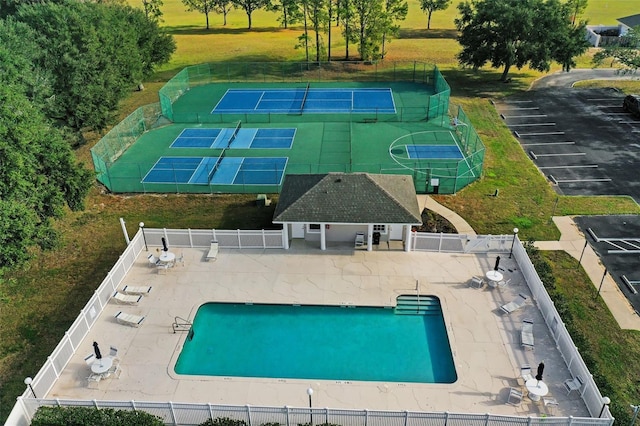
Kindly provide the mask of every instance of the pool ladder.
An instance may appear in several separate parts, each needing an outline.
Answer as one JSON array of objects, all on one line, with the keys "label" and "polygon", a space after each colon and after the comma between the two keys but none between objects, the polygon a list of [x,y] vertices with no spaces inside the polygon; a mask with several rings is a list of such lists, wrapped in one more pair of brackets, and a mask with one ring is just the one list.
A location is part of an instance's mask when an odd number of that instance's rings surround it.
[{"label": "pool ladder", "polygon": [[176,316],[172,325],[173,332],[174,334],[178,331],[190,331],[192,326],[191,322],[185,319],[178,316]]}]

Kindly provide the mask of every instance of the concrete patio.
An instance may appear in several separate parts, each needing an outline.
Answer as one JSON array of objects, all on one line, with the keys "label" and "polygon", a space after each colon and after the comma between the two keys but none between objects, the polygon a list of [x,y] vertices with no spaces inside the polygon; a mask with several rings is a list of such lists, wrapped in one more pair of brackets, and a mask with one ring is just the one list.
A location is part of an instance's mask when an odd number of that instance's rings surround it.
[{"label": "concrete patio", "polygon": [[[321,250],[295,246],[290,250],[243,250],[221,249],[216,261],[204,262],[205,249],[173,249],[179,254],[183,252],[185,262],[160,275],[147,261],[148,252],[143,251],[121,285],[150,285],[154,288],[136,307],[109,303],[46,398],[191,402],[206,402],[217,404],[308,407],[307,388],[313,387],[313,405],[318,407],[390,410],[468,412],[547,417],[549,413],[542,403],[535,403],[526,397],[519,407],[505,404],[510,386],[517,387],[520,365],[528,362],[534,370],[541,360],[546,364],[544,379],[552,395],[560,404],[554,415],[588,417],[589,413],[576,391],[567,396],[562,381],[572,378],[531,296],[525,307],[509,315],[500,314],[499,306],[515,298],[518,293],[531,294],[514,261],[502,254],[501,266],[512,283],[505,290],[469,287],[470,277],[482,275],[493,267],[496,255],[457,254],[389,251]],[[458,376],[454,384],[428,384],[186,376],[175,375],[173,368],[187,333],[173,333],[171,325],[176,316],[191,320],[200,305],[213,301],[267,303],[382,305],[393,306],[399,294],[414,294],[419,280],[421,294],[438,296],[441,301]],[[105,349],[110,345],[118,347],[123,371],[119,379],[104,379],[97,389],[88,389],[86,378],[90,372],[83,359],[91,350],[94,339]],[[534,319],[535,351],[521,349],[519,332],[523,318]],[[117,324],[113,316],[120,311],[147,316],[139,329]]]}]

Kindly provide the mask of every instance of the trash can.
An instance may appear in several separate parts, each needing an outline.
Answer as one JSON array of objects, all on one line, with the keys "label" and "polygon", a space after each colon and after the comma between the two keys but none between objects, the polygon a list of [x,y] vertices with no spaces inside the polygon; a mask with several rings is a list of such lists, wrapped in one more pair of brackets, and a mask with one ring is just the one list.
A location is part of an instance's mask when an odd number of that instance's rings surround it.
[{"label": "trash can", "polygon": [[379,245],[380,243],[380,236],[381,236],[380,232],[373,232],[372,237],[372,244],[375,245]]}]

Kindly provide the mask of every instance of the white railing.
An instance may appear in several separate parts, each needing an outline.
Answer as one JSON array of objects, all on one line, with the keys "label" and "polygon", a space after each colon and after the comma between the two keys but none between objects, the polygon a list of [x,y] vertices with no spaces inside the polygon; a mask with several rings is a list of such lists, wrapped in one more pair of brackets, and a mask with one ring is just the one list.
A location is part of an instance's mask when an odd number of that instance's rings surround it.
[{"label": "white railing", "polygon": [[271,407],[251,406],[234,406],[188,403],[125,401],[114,401],[44,400],[24,399],[22,402],[28,414],[33,415],[39,406],[82,406],[96,408],[112,408],[126,410],[141,410],[160,417],[165,424],[178,426],[197,425],[210,419],[227,418],[243,422],[247,426],[260,426],[266,424],[295,425],[381,426],[426,426],[465,425],[502,426],[509,425],[536,426],[540,425],[567,426],[610,426],[613,420],[606,418],[554,417],[523,417],[500,415],[459,413],[362,410],[318,408]]},{"label": "white railing", "polygon": [[[592,416],[597,416],[603,408],[603,398],[589,371],[553,303],[535,269],[523,245],[517,240],[513,250],[513,255],[519,267],[543,317],[569,370],[573,377],[581,376],[585,383],[579,391],[586,406]],[[612,417],[607,407],[605,407],[606,417]]]},{"label": "white railing", "polygon": [[509,252],[514,239],[513,235],[471,235],[457,234],[435,233],[426,233],[418,232],[412,234],[412,251],[471,253],[505,252]]},{"label": "white railing", "polygon": [[[196,425],[210,418],[242,416],[249,426],[272,422],[286,425],[307,423],[310,418],[309,409],[300,409],[271,407],[215,406],[207,404],[189,404],[165,402],[61,400],[35,399],[48,393],[103,309],[130,269],[145,246],[161,246],[161,237],[165,238],[171,247],[208,247],[215,238],[223,248],[282,248],[282,230],[263,231],[178,230],[145,228],[144,233],[139,230],[125,250],[33,380],[32,385],[34,395],[28,389],[19,397],[5,425],[28,425],[37,408],[42,405],[88,406],[143,410],[159,416],[172,425]],[[414,233],[414,250],[445,252],[509,252],[513,244],[513,255],[572,375],[583,377],[585,384],[579,391],[591,415],[598,415],[603,408],[602,396],[545,289],[520,241],[512,235],[490,236]],[[313,409],[313,416],[319,415],[318,421],[349,426],[413,426],[427,421],[435,426],[454,420],[466,424],[534,425],[551,422],[548,418],[442,413],[422,413]],[[611,425],[614,419],[605,406],[601,418],[553,418],[554,425]]]}]

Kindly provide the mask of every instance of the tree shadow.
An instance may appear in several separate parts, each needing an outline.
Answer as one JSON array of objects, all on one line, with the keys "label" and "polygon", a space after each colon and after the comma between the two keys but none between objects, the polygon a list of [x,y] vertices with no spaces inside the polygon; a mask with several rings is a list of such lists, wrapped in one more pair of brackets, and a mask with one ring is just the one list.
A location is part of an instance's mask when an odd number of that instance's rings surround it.
[{"label": "tree shadow", "polygon": [[502,98],[513,94],[522,92],[528,90],[530,75],[527,73],[518,71],[509,73],[507,82],[500,81],[503,69],[483,69],[475,71],[469,68],[458,68],[454,69],[441,70],[444,77],[451,87],[451,95],[454,96]]},{"label": "tree shadow", "polygon": [[204,25],[202,26],[168,26],[163,28],[172,35],[211,35],[234,34],[261,33],[271,33],[281,31],[288,31],[291,29],[285,29],[281,27],[255,27],[251,29],[245,28],[217,27],[212,27],[207,30]]},{"label": "tree shadow", "polygon": [[400,38],[405,39],[456,39],[458,35],[458,31],[454,29],[422,29],[404,28],[399,31]]}]

